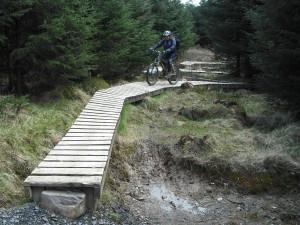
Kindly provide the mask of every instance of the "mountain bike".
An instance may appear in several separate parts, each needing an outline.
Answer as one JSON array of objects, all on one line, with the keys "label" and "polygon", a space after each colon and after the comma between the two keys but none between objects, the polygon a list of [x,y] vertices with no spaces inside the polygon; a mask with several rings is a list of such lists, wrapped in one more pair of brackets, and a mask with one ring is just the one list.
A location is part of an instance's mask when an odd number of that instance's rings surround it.
[{"label": "mountain bike", "polygon": [[162,51],[154,50],[152,52],[157,55],[156,56],[154,62],[149,65],[146,70],[146,79],[147,83],[151,86],[153,85],[157,82],[160,77],[165,77],[163,78],[167,79],[170,84],[174,85],[178,82],[179,78],[179,71],[177,66],[175,62],[171,62],[171,70],[172,71],[168,72],[166,59],[164,59]]}]

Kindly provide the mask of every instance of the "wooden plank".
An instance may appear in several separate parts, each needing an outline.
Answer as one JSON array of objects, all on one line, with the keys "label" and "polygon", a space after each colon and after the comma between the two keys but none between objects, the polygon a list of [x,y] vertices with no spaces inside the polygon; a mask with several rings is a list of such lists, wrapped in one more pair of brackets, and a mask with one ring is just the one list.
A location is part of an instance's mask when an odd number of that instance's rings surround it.
[{"label": "wooden plank", "polygon": [[94,115],[83,113],[81,113],[78,118],[79,119],[90,119],[99,120],[97,119],[101,120],[105,119],[110,120],[118,120],[120,116],[121,115],[106,115],[108,114],[102,115]]},{"label": "wooden plank", "polygon": [[115,111],[111,112],[110,110],[101,110],[87,109],[83,109],[82,112],[83,113],[98,115],[115,115],[115,116],[120,114],[121,111]]},{"label": "wooden plank", "polygon": [[112,139],[112,135],[108,137],[103,137],[95,136],[97,137],[91,136],[74,136],[76,137],[70,136],[66,136],[62,138],[62,141],[110,141],[111,143]]},{"label": "wooden plank", "polygon": [[121,88],[121,86],[116,86],[103,90],[98,90],[97,93],[96,91],[94,95],[100,95],[98,94],[105,95],[111,95],[110,92],[114,90],[117,90]]},{"label": "wooden plank", "polygon": [[67,141],[63,140],[59,142],[58,145],[109,145],[111,144],[111,140],[98,140],[94,141],[90,140],[77,140]]},{"label": "wooden plank", "polygon": [[114,90],[112,89],[107,89],[102,91],[98,91],[92,96],[95,97],[100,97],[98,96],[103,97],[108,97],[112,99],[116,99],[120,100],[124,99],[122,98],[110,93],[110,92]]},{"label": "wooden plank", "polygon": [[98,133],[105,133],[105,131],[112,131],[107,133],[113,133],[116,127],[117,126],[91,126],[77,125],[75,124],[71,126],[70,130],[90,130],[92,131],[97,130],[101,131]]},{"label": "wooden plank", "polygon": [[101,107],[113,108],[122,109],[123,107],[123,102],[122,104],[118,103],[109,104],[109,103],[104,102],[100,102],[93,100],[92,100],[85,106]]},{"label": "wooden plank", "polygon": [[55,162],[47,161],[43,161],[37,166],[40,168],[103,168],[106,166],[106,162]]},{"label": "wooden plank", "polygon": [[107,99],[102,99],[100,100],[96,98],[91,98],[89,102],[89,103],[94,104],[102,104],[114,106],[123,106],[124,102],[124,100],[120,101],[115,101]]},{"label": "wooden plank", "polygon": [[121,115],[110,115],[106,114],[98,115],[83,113],[81,113],[78,118],[79,119],[87,119],[102,120],[106,119],[109,120],[118,120],[120,116]]},{"label": "wooden plank", "polygon": [[115,108],[122,108],[123,106],[123,104],[117,103],[114,104],[106,102],[98,102],[90,101],[86,106],[100,107]]},{"label": "wooden plank", "polygon": [[71,126],[71,129],[98,129],[111,130],[115,130],[115,127],[117,126],[113,126],[107,125],[108,126],[102,125],[103,126],[96,125],[98,126],[94,125],[96,126],[86,125],[87,126],[83,125],[75,125],[75,124]]},{"label": "wooden plank", "polygon": [[114,133],[114,130],[110,130],[96,129],[84,129],[72,128],[67,132],[74,133]]},{"label": "wooden plank", "polygon": [[75,133],[69,132],[64,136],[67,137],[97,137],[101,138],[103,137],[107,138],[111,138],[113,137],[113,133],[96,133],[98,132],[91,133],[87,133],[89,132],[83,133],[77,132]]},{"label": "wooden plank", "polygon": [[90,99],[89,103],[96,104],[114,105],[118,106],[122,106],[124,104],[124,100],[120,101],[116,101],[108,99],[104,99],[94,98],[94,97]]},{"label": "wooden plank", "polygon": [[101,122],[95,121],[91,122],[85,121],[76,121],[75,120],[74,125],[81,125],[96,126],[116,126],[117,122],[118,121],[112,122]]},{"label": "wooden plank", "polygon": [[103,94],[96,94],[90,98],[95,100],[102,101],[108,101],[116,103],[121,103],[125,100],[124,99],[121,95],[121,98],[120,96]]},{"label": "wooden plank", "polygon": [[87,162],[106,162],[107,160],[107,156],[61,156],[49,155],[43,160],[46,161],[67,161],[82,162],[80,161]]},{"label": "wooden plank", "polygon": [[82,112],[86,112],[99,113],[99,112],[102,113],[114,114],[118,114],[123,110],[104,109],[106,108],[98,109],[90,107],[86,107]]},{"label": "wooden plank", "polygon": [[108,150],[110,149],[110,145],[76,145],[78,146],[74,145],[56,145],[54,148],[54,150]]},{"label": "wooden plank", "polygon": [[117,123],[118,121],[118,119],[97,119],[79,118],[74,121],[76,122],[90,122],[94,123],[92,122],[103,123]]},{"label": "wooden plank", "polygon": [[86,176],[103,175],[103,168],[36,168],[32,173],[32,175],[64,175],[69,176],[73,175],[82,176]]},{"label": "wooden plank", "polygon": [[117,113],[111,114],[108,112],[97,112],[95,115],[95,112],[93,112],[86,110],[88,111],[82,111],[79,116],[82,117],[80,116],[84,116],[97,117],[101,119],[102,118],[110,118],[112,119],[119,118],[119,114]]},{"label": "wooden plank", "polygon": [[107,112],[121,112],[122,110],[122,108],[112,107],[111,108],[109,107],[93,106],[89,106],[91,105],[87,106],[83,109],[88,110],[96,111]]},{"label": "wooden plank", "polygon": [[108,115],[115,114],[113,115],[117,114],[117,115],[121,113],[122,110],[105,109],[99,109],[88,107],[84,109],[83,108],[82,112],[87,112],[95,114],[104,114]]},{"label": "wooden plank", "polygon": [[123,104],[111,104],[105,103],[107,104],[103,103],[95,103],[89,102],[86,106],[86,107],[88,106],[92,107],[105,108],[120,109],[122,109]]},{"label": "wooden plank", "polygon": [[49,152],[49,155],[72,155],[77,156],[75,155],[86,156],[108,156],[109,151],[107,150],[101,150],[96,151],[88,150],[89,151],[80,150],[76,151],[72,150],[53,150]]},{"label": "wooden plank", "polygon": [[87,106],[86,105],[85,110],[97,111],[106,112],[117,112],[117,113],[122,111],[122,108],[115,108],[101,107],[91,106]]},{"label": "wooden plank", "polygon": [[108,101],[116,103],[120,102],[120,103],[124,101],[124,97],[117,95],[111,94],[113,95],[95,95],[91,98],[94,100],[104,101]]},{"label": "wooden plank", "polygon": [[102,181],[102,176],[97,175],[99,176],[31,176],[27,177],[27,178],[24,183],[25,186],[31,186],[52,187],[100,187],[101,179]]},{"label": "wooden plank", "polygon": [[107,117],[116,118],[114,117],[119,117],[120,113],[121,112],[109,112],[99,111],[95,111],[87,109],[84,109],[80,115],[96,116],[102,116],[102,115]]},{"label": "wooden plank", "polygon": [[105,101],[120,102],[124,101],[124,98],[122,97],[110,94],[106,94],[102,93],[104,94],[94,94],[96,95],[92,96],[92,99],[95,99],[101,101]]}]

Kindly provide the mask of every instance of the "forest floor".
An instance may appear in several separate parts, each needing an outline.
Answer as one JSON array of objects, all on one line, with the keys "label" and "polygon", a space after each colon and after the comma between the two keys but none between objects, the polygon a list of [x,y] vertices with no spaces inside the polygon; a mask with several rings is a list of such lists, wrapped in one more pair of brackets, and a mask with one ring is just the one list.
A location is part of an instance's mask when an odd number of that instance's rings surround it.
[{"label": "forest floor", "polygon": [[[198,88],[193,90],[172,92],[156,97],[147,99],[137,104],[126,106],[123,118],[126,124],[119,132],[119,136],[114,148],[103,198],[103,204],[121,205],[129,212],[139,218],[148,220],[147,224],[229,224],[300,224],[299,159],[299,140],[298,133],[300,125],[289,117],[288,113],[270,106],[275,100],[261,94],[244,90],[224,92],[219,90],[209,90]],[[251,124],[245,123],[245,118],[252,120]],[[124,221],[120,212],[120,221]],[[118,209],[113,212],[118,213]]]},{"label": "forest floor", "polygon": [[[300,224],[300,194],[299,190],[300,168],[300,124],[288,110],[286,103],[269,95],[247,90],[238,90],[226,91],[218,89],[194,88],[186,90],[170,91],[157,97],[149,98],[135,104],[127,105],[124,109],[112,157],[102,201],[102,205],[113,206],[113,212],[117,214],[117,221],[126,221],[121,209],[124,209],[137,220],[131,224],[173,225],[182,224],[274,224],[295,225]],[[213,61],[213,55],[209,50],[193,49],[183,57],[201,61]]]},{"label": "forest floor", "polygon": [[[105,185],[99,208],[95,213],[86,215],[74,221],[52,214],[30,203],[12,208],[0,209],[0,224],[68,224],[72,225],[107,224],[146,224],[153,225],[206,224],[223,224],[230,225],[251,224],[300,225],[300,194],[299,190],[300,160],[300,124],[288,110],[285,103],[271,96],[247,90],[238,90],[226,91],[217,89],[193,88],[185,90],[170,91],[124,107]],[[184,58],[205,61],[213,60],[213,55],[210,51],[201,49],[191,49]],[[76,108],[80,107],[87,100],[82,100]],[[17,199],[6,197],[10,202]],[[50,140],[57,136],[52,134]],[[8,193],[8,189],[4,189],[4,193]],[[44,157],[42,152],[39,157]]]}]

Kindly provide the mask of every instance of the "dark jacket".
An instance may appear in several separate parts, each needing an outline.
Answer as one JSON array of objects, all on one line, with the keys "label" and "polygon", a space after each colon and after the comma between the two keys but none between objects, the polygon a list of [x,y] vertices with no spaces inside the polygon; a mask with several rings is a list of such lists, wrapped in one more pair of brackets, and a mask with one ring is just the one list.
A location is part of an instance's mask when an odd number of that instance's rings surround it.
[{"label": "dark jacket", "polygon": [[169,56],[171,58],[176,57],[176,39],[173,37],[168,40],[166,40],[162,39],[159,43],[154,46],[154,49],[156,49],[162,46],[163,46],[163,47],[166,52],[168,57]]}]

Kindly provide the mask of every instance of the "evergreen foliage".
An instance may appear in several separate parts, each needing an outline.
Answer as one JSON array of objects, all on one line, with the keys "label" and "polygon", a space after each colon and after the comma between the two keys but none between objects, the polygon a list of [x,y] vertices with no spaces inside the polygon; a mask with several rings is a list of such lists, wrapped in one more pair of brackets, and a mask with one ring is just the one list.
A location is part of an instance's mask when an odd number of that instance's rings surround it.
[{"label": "evergreen foliage", "polygon": [[300,66],[300,2],[297,0],[283,1],[269,0],[263,0],[257,8],[249,13],[255,31],[252,35],[252,42],[251,46],[252,54],[252,63],[261,71],[260,78],[263,78],[264,84],[269,82],[269,87],[277,92],[280,89],[279,93],[284,95],[290,98],[290,101],[297,102],[300,106],[300,101],[298,96],[300,85],[300,78],[299,76]]},{"label": "evergreen foliage", "polygon": [[160,35],[164,30],[169,30],[173,32],[178,38],[180,38],[182,44],[181,47],[186,48],[192,46],[196,40],[196,36],[194,32],[194,22],[191,11],[187,7],[183,7],[180,0],[152,0],[152,14],[154,18],[154,24],[153,29],[157,31]]},{"label": "evergreen foliage", "polygon": [[[249,39],[248,34],[251,30],[250,22],[246,15],[247,11],[251,6],[250,1],[240,0],[222,0],[217,1],[213,0],[209,0],[202,3],[198,10],[199,16],[197,19],[197,24],[202,25],[203,33],[201,33],[204,37],[209,39],[214,50],[218,53],[226,56],[230,59],[234,59],[235,61],[234,74],[238,76],[242,73],[248,76],[250,71],[249,52],[248,53]],[[198,28],[198,34],[202,30]]]},{"label": "evergreen foliage", "polygon": [[[179,35],[186,47],[194,44],[193,19],[189,13],[179,0],[168,0],[160,1],[148,0],[144,1],[136,0],[75,0],[71,1],[55,0],[48,1],[44,0],[1,0],[0,12],[0,83],[6,84],[7,92],[19,94],[32,93],[38,94],[42,90],[50,89],[57,85],[71,81],[82,81],[91,75],[101,75],[108,79],[127,78],[142,70],[143,66],[149,62],[146,50],[158,40],[161,33],[166,29],[174,31]],[[161,7],[167,8],[160,10]]]},{"label": "evergreen foliage", "polygon": [[95,41],[96,45],[97,63],[98,71],[106,77],[112,79],[123,76],[134,69],[139,65],[144,62],[145,56],[145,51],[153,40],[153,35],[150,27],[146,25],[142,26],[142,21],[133,18],[131,9],[125,2],[117,0],[105,0],[96,5],[97,17],[97,29],[96,36],[99,40]]},{"label": "evergreen foliage", "polygon": [[265,90],[270,89],[273,93],[282,94],[288,97],[290,101],[297,102],[300,106],[300,99],[294,95],[299,91],[300,81],[298,73],[300,66],[300,2],[297,0],[286,1],[266,0],[203,0],[199,6],[192,10],[195,20],[196,30],[200,44],[208,44],[218,53],[230,59],[235,59],[235,67],[233,72],[237,75],[241,74],[247,77],[254,75]]}]

